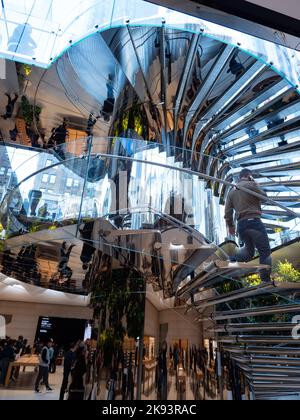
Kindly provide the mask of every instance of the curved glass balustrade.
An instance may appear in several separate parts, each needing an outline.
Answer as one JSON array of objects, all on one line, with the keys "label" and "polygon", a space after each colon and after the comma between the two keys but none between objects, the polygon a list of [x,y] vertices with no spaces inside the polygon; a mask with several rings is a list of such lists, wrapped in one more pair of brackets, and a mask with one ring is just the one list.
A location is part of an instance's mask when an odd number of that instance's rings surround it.
[{"label": "curved glass balustrade", "polygon": [[[184,159],[191,160],[191,151],[177,148],[168,148],[168,154],[163,146],[155,143],[122,138],[100,139],[90,137],[79,142],[68,143],[50,151],[31,151],[33,157],[22,163],[13,155],[15,184],[7,193],[1,207],[2,238],[5,246],[2,261],[3,273],[36,284],[76,292],[88,290],[89,264],[93,259],[96,250],[115,259],[117,266],[130,257],[139,271],[152,278],[151,282],[164,291],[166,297],[172,297],[180,285],[191,273],[203,269],[203,265],[219,260],[226,265],[218,269],[234,274],[235,270],[247,273],[248,267],[227,267],[227,255],[210,242],[221,244],[227,233],[220,206],[206,191],[209,176],[184,168]],[[24,167],[31,168],[32,173],[24,178]],[[163,281],[159,283],[160,263],[165,266],[161,274]],[[156,281],[151,274],[152,270],[158,270]],[[175,269],[177,281],[171,274]],[[208,218],[203,219],[203,214],[210,214]],[[289,208],[282,212],[288,214]],[[211,229],[218,225],[218,230]]]},{"label": "curved glass balustrade", "polygon": [[[198,37],[187,31],[153,27],[136,26],[127,28],[114,28],[87,38],[71,49],[59,59],[55,68],[59,79],[53,95],[45,101],[45,92],[54,75],[51,71],[41,74],[30,91],[34,99],[34,106],[44,105],[39,122],[35,121],[32,127],[23,128],[23,144],[31,139],[32,144],[38,135],[45,140],[45,131],[50,137],[58,114],[69,121],[71,129],[79,136],[93,132],[98,141],[96,147],[94,142],[92,153],[124,154],[123,149],[132,149],[127,156],[135,152],[134,146],[120,142],[120,151],[113,144],[113,138],[125,138],[152,139],[154,144],[159,143],[168,157],[176,157],[169,160],[169,165],[178,164],[211,177],[206,185],[212,189],[212,195],[208,194],[212,214],[218,211],[219,202],[224,203],[231,185],[241,167],[248,166],[256,172],[256,176],[270,191],[275,199],[287,190],[289,199],[294,199],[289,207],[294,208],[297,195],[297,161],[299,153],[298,131],[299,123],[299,96],[291,86],[269,67],[248,54],[205,36]],[[76,145],[58,146],[56,156],[67,161],[70,168],[73,164],[64,158],[84,155],[87,145],[78,141]],[[277,212],[276,208],[266,208],[265,218],[275,224],[288,223],[287,217]],[[222,222],[212,227],[208,237],[217,242],[221,242],[225,234]],[[89,169],[88,182],[101,175],[102,161],[92,158],[94,166]],[[83,178],[86,164],[73,165],[78,176]],[[28,165],[23,167],[25,173],[31,174],[31,169]],[[102,66],[98,67],[95,57],[101,58]],[[228,180],[228,185],[220,183],[217,179]],[[291,175],[292,179],[287,180],[284,175]],[[112,136],[112,140],[106,141],[107,136]],[[8,134],[4,133],[3,138],[8,138]],[[162,42],[167,48],[162,49]]]},{"label": "curved glass balustrade", "polygon": [[[201,215],[205,212],[205,208],[198,205],[204,201],[205,190],[210,181],[210,175],[202,174],[203,181],[199,180],[196,175],[190,175],[189,170],[185,168],[195,156],[191,151],[173,147],[169,147],[166,153],[166,147],[152,142],[115,138],[111,139],[95,138],[90,142],[86,139],[61,145],[52,151],[27,151],[15,149],[9,146],[2,146],[9,160],[10,170],[14,169],[10,179],[14,179],[15,192],[9,192],[6,200],[11,208],[13,202],[18,202],[17,196],[21,196],[26,208],[26,216],[30,218],[30,211],[28,207],[30,190],[38,190],[50,201],[57,204],[55,209],[52,205],[47,220],[71,220],[78,219],[82,210],[82,217],[92,217],[93,212],[102,216],[111,212],[108,203],[104,206],[106,190],[119,188],[115,184],[115,180],[121,170],[122,175],[129,177],[128,194],[132,207],[152,207],[165,214],[166,202],[171,192],[181,195],[185,191],[184,197],[195,216],[189,221],[184,222],[193,225],[216,243],[221,243],[225,238],[226,232],[221,212],[216,210],[216,214],[220,213],[218,222],[210,220],[205,227]],[[275,201],[273,205],[282,206],[282,215],[287,218],[287,222],[295,218],[293,208],[289,211],[289,203],[278,201],[273,197]],[[210,234],[208,225],[223,225],[223,233],[217,238]],[[38,218],[38,209],[44,200],[40,198],[33,216]],[[141,191],[140,180],[145,180],[145,188]],[[291,194],[290,199],[293,204],[296,200],[296,196]],[[268,221],[269,204],[266,208],[265,216]],[[120,208],[127,208],[125,198],[123,206],[121,202]],[[217,205],[217,201],[212,196],[211,203]],[[125,157],[124,161],[112,156]],[[83,187],[89,191],[83,195]],[[118,210],[115,202],[114,211]],[[25,158],[32,154],[30,160]],[[274,213],[276,222],[276,206]],[[58,184],[63,179],[64,183]],[[197,159],[202,158],[199,154]],[[224,208],[219,206],[218,210]],[[26,160],[18,165],[22,160]]]},{"label": "curved glass balustrade", "polygon": [[[146,321],[143,297],[158,299],[164,309],[171,307],[175,314],[184,305],[193,318],[202,322],[209,321],[213,332],[221,330],[217,340],[230,351],[240,351],[240,346],[236,344],[236,337],[222,323],[238,319],[246,322],[238,326],[243,334],[249,321],[253,327],[263,331],[276,328],[281,332],[291,328],[293,316],[299,309],[298,303],[290,295],[297,292],[297,284],[274,284],[249,287],[243,277],[258,271],[259,267],[239,264],[231,264],[226,261],[228,257],[194,228],[201,229],[207,196],[207,180],[199,178],[200,174],[189,175],[190,170],[184,168],[183,153],[191,161],[191,152],[182,149],[166,151],[166,147],[155,143],[121,138],[105,139],[96,138],[62,145],[55,150],[43,151],[32,150],[33,157],[22,164],[15,154],[11,154],[19,180],[7,194],[3,204],[3,223],[6,228],[5,248],[1,251],[1,270],[6,276],[16,278],[24,282],[61,291],[82,294],[92,292],[92,304],[97,313],[103,302],[114,298],[117,304],[109,307],[111,311],[124,310],[123,296],[138,296],[139,327]],[[282,335],[268,336],[239,336],[239,343],[244,343],[243,355],[253,341],[268,344],[268,352],[276,351],[270,344],[291,343],[291,338]],[[132,330],[132,318],[135,313],[132,309],[126,312],[130,320],[126,333],[137,336],[138,328]],[[126,288],[128,271],[140,281],[130,286],[130,294]],[[119,194],[123,184],[130,200],[126,205],[122,204],[126,199]],[[50,176],[56,176],[60,186],[57,191],[53,191],[54,179]],[[112,323],[110,327],[113,334],[117,333],[118,324]],[[115,288],[109,289],[112,272],[114,286],[118,285],[118,294]],[[24,168],[31,167],[31,175],[24,177]],[[126,181],[119,178],[122,171],[127,173]],[[216,215],[221,208],[216,197]],[[279,315],[286,325],[275,321]],[[76,185],[79,180],[79,191],[73,190]],[[106,398],[103,392],[97,398]],[[194,187],[193,192],[189,191],[190,184]],[[103,319],[98,313],[99,324]],[[57,214],[60,206],[63,214]],[[147,398],[147,390],[141,397]],[[189,201],[183,205],[185,196]],[[114,190],[116,195],[114,212]],[[213,214],[210,206],[208,215]],[[211,220],[206,218],[211,228]],[[102,365],[100,371],[106,373]],[[173,189],[175,197],[170,196]]]},{"label": "curved glass balustrade", "polygon": [[[65,145],[52,153],[42,152],[34,155],[31,160],[31,168],[38,158],[35,173],[22,180],[22,175],[19,184],[13,191],[9,191],[2,205],[2,224],[5,230],[6,243],[20,235],[19,244],[28,240],[27,234],[33,240],[34,234],[40,231],[42,236],[46,235],[45,230],[55,240],[57,234],[63,239],[68,225],[76,228],[69,234],[80,237],[80,233],[76,226],[103,217],[109,221],[112,229],[118,228],[126,230],[157,229],[166,225],[180,230],[182,226],[188,234],[201,238],[195,227],[204,231],[205,227],[201,215],[203,209],[199,208],[198,202],[205,202],[199,197],[205,188],[205,183],[194,176],[189,176],[174,169],[164,168],[164,164],[175,163],[175,152],[169,159],[158,145],[125,139],[115,139],[109,144],[110,152],[118,150],[119,159],[101,158],[94,152],[103,149],[103,139],[95,139],[89,148],[88,140],[83,142],[83,153],[77,157],[78,143]],[[24,166],[30,167],[30,160],[17,168],[14,174],[23,174]],[[144,163],[123,160],[122,155],[144,160]],[[154,167],[150,164],[153,160],[161,163],[163,167]],[[120,193],[123,187],[124,196]],[[38,234],[37,241],[41,241]]]}]

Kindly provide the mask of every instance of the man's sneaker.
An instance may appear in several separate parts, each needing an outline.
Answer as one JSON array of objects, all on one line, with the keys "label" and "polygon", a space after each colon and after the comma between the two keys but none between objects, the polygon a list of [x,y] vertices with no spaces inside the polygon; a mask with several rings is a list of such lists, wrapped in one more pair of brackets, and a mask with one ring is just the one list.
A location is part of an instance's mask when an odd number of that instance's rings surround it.
[{"label": "man's sneaker", "polygon": [[47,390],[47,392],[53,392],[53,389],[50,387],[48,387]]},{"label": "man's sneaker", "polygon": [[35,389],[35,393],[40,393],[42,392],[38,389]]}]

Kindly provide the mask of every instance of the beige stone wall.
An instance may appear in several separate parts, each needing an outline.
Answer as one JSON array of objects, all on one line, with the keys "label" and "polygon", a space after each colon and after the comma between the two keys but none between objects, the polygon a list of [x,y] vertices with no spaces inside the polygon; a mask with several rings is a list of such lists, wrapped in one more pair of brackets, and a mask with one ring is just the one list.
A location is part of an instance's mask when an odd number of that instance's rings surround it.
[{"label": "beige stone wall", "polygon": [[159,311],[146,299],[145,335],[154,336],[158,345],[159,338],[160,324],[168,324],[168,329],[167,340],[168,346],[172,345],[173,341],[179,339],[188,340],[189,344],[198,346],[202,344],[202,327],[200,323],[195,323],[196,313],[190,313],[186,316],[184,309],[170,309]]},{"label": "beige stone wall", "polygon": [[[82,319],[91,319],[93,314],[91,309],[83,307],[79,307],[59,305],[30,303],[4,301],[0,301],[0,314],[12,315],[12,321],[7,327],[7,335],[13,338],[16,338],[21,335],[28,339],[31,346],[34,340],[39,317],[42,316]],[[194,322],[195,318],[195,314],[184,315],[184,309],[171,309],[159,311],[146,299],[145,335],[155,337],[157,345],[159,344],[159,338],[160,324],[168,324],[168,332],[167,339],[168,345],[171,345],[173,340],[179,339],[188,340],[190,345],[200,345],[202,340],[202,334],[201,325]]]},{"label": "beige stone wall", "polygon": [[144,334],[147,336],[155,337],[158,341],[159,333],[159,313],[157,309],[146,299],[145,316],[145,327]]},{"label": "beige stone wall", "polygon": [[59,305],[28,303],[18,302],[0,301],[0,314],[12,315],[12,322],[7,327],[7,335],[14,339],[21,335],[22,335],[29,340],[29,344],[32,345],[34,340],[39,316],[68,318],[79,319],[91,319],[93,315],[93,311],[86,307],[79,307]]},{"label": "beige stone wall", "polygon": [[172,345],[173,341],[179,339],[184,340],[188,340],[189,346],[195,345],[197,346],[201,345],[202,341],[202,328],[200,323],[196,323],[195,320],[196,316],[195,313],[190,313],[186,315],[184,309],[170,309],[159,312],[159,324],[168,324],[168,332],[166,340],[168,344],[168,346]]}]

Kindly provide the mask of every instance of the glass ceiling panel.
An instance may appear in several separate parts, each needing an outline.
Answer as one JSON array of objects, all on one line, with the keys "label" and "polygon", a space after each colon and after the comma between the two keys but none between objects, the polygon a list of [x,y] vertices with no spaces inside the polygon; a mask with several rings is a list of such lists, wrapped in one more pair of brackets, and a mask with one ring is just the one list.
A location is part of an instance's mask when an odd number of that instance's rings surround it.
[{"label": "glass ceiling panel", "polygon": [[187,15],[180,13],[140,0],[15,0],[3,0],[0,15],[0,56],[30,64],[34,63],[38,66],[46,68],[68,48],[93,33],[117,26],[135,25],[159,26],[165,21],[165,27],[183,29],[198,33],[203,32],[207,35],[229,44],[238,45],[244,50],[270,64],[290,82],[295,86],[298,86],[300,77],[300,53],[278,45]]}]

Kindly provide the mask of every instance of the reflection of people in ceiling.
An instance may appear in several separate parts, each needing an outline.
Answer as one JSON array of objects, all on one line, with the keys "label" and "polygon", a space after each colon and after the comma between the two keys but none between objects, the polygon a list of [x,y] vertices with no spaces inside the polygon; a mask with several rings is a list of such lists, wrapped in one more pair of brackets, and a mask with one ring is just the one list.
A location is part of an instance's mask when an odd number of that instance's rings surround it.
[{"label": "reflection of people in ceiling", "polygon": [[64,241],[60,250],[60,260],[58,265],[59,281],[60,284],[64,284],[68,285],[70,281],[73,274],[72,268],[68,267],[68,265],[69,261],[72,250],[76,245],[72,244],[67,249],[67,243]]},{"label": "reflection of people in ceiling", "polygon": [[109,76],[108,74],[108,80],[106,85],[107,89],[107,98],[104,102],[103,107],[101,111],[101,115],[107,123],[109,121],[111,116],[113,113],[115,101],[114,88],[114,76],[110,74]]},{"label": "reflection of people in ceiling", "polygon": [[15,273],[18,279],[25,282],[37,285],[41,284],[40,283],[40,275],[38,271],[37,252],[37,245],[31,245],[26,247],[22,247],[18,254],[16,261],[15,268]]},{"label": "reflection of people in ceiling", "polygon": [[8,42],[8,51],[15,52],[33,57],[34,57],[36,47],[38,46],[31,36],[32,32],[32,28],[30,24],[25,23],[17,26],[14,31]]},{"label": "reflection of people in ceiling", "polygon": [[95,124],[96,124],[99,117],[95,117],[93,112],[91,112],[88,119],[86,131],[86,134],[89,136],[93,135],[93,131]]},{"label": "reflection of people in ceiling", "polygon": [[6,120],[6,119],[10,119],[12,117],[16,102],[17,102],[19,95],[15,93],[14,95],[14,99],[12,99],[10,94],[6,93],[5,92],[5,96],[7,96],[8,100],[6,108],[6,113],[3,115],[1,117]]},{"label": "reflection of people in ceiling", "polygon": [[12,252],[9,250],[5,250],[2,255],[2,259],[1,263],[2,267],[2,273],[8,276],[10,276],[12,273],[14,262],[14,258]]},{"label": "reflection of people in ceiling", "polygon": [[80,258],[83,264],[82,268],[84,269],[82,270],[87,270],[88,266],[88,264],[91,260],[94,254],[95,250],[95,249],[92,245],[92,237],[94,225],[94,221],[93,221],[85,223],[80,230],[81,238],[83,241],[83,245],[81,254]]}]

